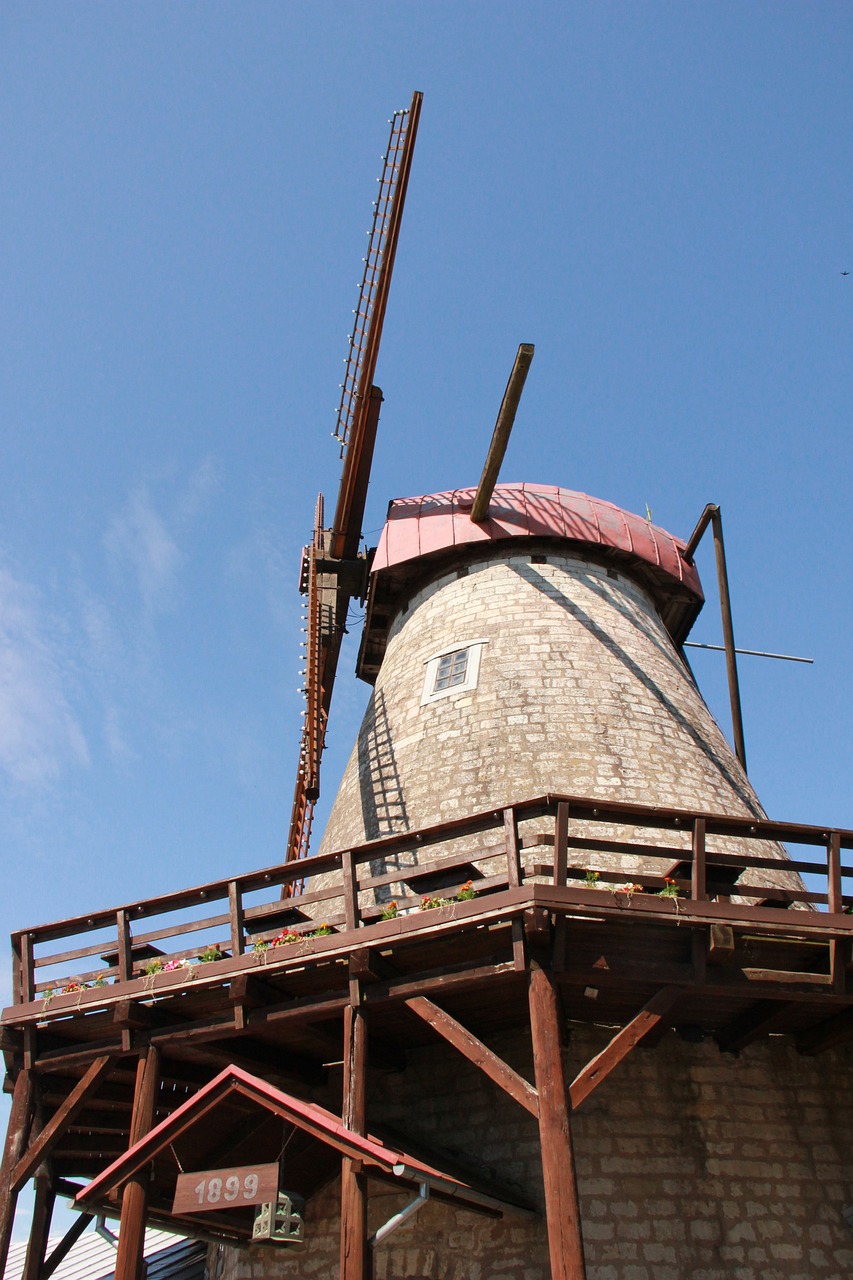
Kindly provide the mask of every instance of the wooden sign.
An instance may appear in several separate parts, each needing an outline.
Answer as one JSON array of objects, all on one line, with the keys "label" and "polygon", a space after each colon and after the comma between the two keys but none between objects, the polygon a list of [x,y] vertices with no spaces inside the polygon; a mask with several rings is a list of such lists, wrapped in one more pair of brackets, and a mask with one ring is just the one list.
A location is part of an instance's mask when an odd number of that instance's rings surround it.
[{"label": "wooden sign", "polygon": [[271,1163],[179,1174],[177,1181],[172,1210],[176,1214],[207,1212],[277,1201],[279,1178],[279,1163]]}]

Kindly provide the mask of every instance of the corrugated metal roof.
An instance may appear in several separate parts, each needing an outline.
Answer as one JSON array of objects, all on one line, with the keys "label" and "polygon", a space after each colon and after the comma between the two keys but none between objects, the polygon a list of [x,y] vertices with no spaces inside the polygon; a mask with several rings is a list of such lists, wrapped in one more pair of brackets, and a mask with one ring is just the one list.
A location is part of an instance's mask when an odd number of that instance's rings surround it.
[{"label": "corrugated metal roof", "polygon": [[[145,1238],[145,1255],[147,1263],[147,1280],[203,1280],[205,1273],[207,1246],[200,1242],[186,1239],[164,1230],[148,1228]],[[92,1227],[86,1230],[53,1274],[53,1280],[114,1280],[116,1253],[115,1246],[101,1236]],[[10,1249],[2,1280],[21,1280],[26,1256],[27,1242],[13,1243]],[[50,1237],[48,1253],[60,1242],[61,1236]]]},{"label": "corrugated metal roof", "polygon": [[522,483],[496,485],[489,507],[488,520],[476,524],[471,521],[470,512],[476,490],[471,488],[392,501],[372,566],[374,573],[425,556],[453,548],[520,537],[553,537],[609,548],[637,557],[702,598],[701,586],[695,567],[686,563],[681,554],[684,544],[643,517],[621,509],[611,503],[557,486]]}]

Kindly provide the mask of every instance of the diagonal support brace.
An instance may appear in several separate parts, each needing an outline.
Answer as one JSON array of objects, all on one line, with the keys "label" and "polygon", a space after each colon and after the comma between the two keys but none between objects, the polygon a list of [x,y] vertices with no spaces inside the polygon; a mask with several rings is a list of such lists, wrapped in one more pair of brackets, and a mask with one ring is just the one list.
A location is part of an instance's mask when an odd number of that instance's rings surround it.
[{"label": "diagonal support brace", "polygon": [[412,997],[405,1002],[408,1007],[516,1101],[537,1118],[539,1114],[539,1100],[537,1090],[453,1017],[425,997]]},{"label": "diagonal support brace", "polygon": [[681,988],[667,987],[656,993],[643,1008],[575,1078],[570,1087],[572,1108],[577,1108],[629,1054],[642,1040],[654,1030],[670,1010],[682,992]]}]

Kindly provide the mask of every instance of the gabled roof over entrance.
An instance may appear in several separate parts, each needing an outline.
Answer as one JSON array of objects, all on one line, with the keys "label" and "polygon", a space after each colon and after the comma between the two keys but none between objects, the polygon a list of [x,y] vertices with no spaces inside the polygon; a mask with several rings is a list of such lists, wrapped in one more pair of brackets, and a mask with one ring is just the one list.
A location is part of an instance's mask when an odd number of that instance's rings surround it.
[{"label": "gabled roof over entrance", "polygon": [[254,1212],[252,1207],[183,1216],[172,1215],[171,1206],[178,1173],[275,1161],[282,1155],[282,1188],[308,1200],[339,1172],[341,1155],[361,1162],[367,1176],[390,1181],[404,1190],[427,1183],[432,1195],[493,1216],[530,1213],[530,1208],[509,1194],[460,1177],[371,1136],[363,1137],[348,1130],[338,1117],[321,1106],[301,1100],[235,1066],[228,1067],[138,1142],[78,1194],[77,1205],[89,1211],[113,1203],[127,1180],[150,1168],[149,1212],[158,1219],[166,1218],[229,1238],[250,1237]]}]

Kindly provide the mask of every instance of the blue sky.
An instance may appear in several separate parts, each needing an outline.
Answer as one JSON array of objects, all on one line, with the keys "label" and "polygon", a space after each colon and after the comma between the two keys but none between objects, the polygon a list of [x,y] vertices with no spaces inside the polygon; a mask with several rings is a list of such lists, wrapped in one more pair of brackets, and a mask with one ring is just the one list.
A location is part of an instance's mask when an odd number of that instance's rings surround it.
[{"label": "blue sky", "polygon": [[[320,489],[331,503],[340,475],[332,428],[388,117],[420,88],[426,97],[377,379],[386,394],[365,528],[374,543],[389,498],[476,483],[517,343],[534,342],[537,350],[501,479],[556,482],[613,500],[687,537],[707,500],[723,506],[738,643],[814,657],[814,667],[743,659],[741,677],[750,775],[770,815],[851,826],[851,349],[853,273],[853,11],[844,3],[393,3],[6,3],[0,11],[0,237],[0,696],[0,932],[276,862],[285,844],[300,724],[298,560]],[[355,637],[342,658],[326,754],[324,813],[352,742],[367,691],[352,677]],[[711,706],[729,732],[722,656],[698,653],[693,664]],[[710,601],[693,638],[720,641],[710,545],[698,557]]]}]

